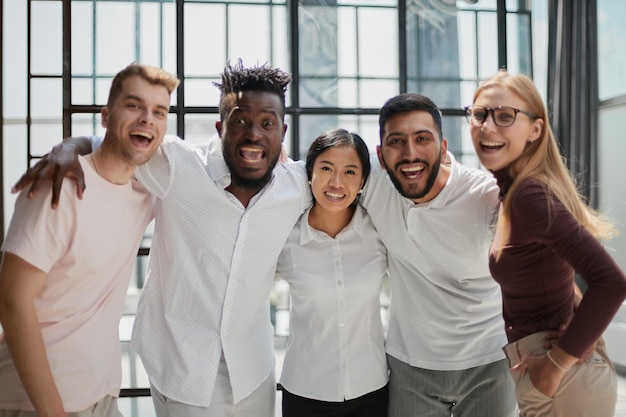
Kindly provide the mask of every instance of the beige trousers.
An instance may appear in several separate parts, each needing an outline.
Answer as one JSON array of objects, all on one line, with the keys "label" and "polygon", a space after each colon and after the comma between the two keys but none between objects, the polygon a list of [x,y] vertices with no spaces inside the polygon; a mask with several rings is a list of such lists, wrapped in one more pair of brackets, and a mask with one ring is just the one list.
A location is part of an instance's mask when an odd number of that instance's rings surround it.
[{"label": "beige trousers", "polygon": [[[67,413],[67,417],[122,417],[117,405],[117,397],[107,396],[101,400],[84,410],[76,412],[71,412]],[[37,417],[37,413],[33,411],[17,410],[6,410],[0,409],[0,417]]]},{"label": "beige trousers", "polygon": [[[581,364],[577,364],[567,371],[554,397],[548,397],[534,387],[526,371],[511,372],[516,388],[516,395],[521,417],[613,417],[617,399],[617,375],[612,363],[608,357],[603,344],[598,346],[590,359]],[[547,332],[538,332],[503,347],[512,368],[527,356],[543,356],[547,352],[543,345]]]}]

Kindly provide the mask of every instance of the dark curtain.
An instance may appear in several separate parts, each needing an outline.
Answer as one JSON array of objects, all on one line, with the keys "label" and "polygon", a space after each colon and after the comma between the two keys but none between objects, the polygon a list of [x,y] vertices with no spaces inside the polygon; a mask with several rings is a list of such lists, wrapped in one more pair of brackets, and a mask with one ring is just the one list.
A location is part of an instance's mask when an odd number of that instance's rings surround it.
[{"label": "dark curtain", "polygon": [[597,207],[598,199],[596,184],[598,177],[597,145],[598,107],[597,31],[596,0],[550,0],[549,5],[548,83],[548,109],[551,115],[553,129],[570,169],[578,179],[579,189],[593,207]]}]

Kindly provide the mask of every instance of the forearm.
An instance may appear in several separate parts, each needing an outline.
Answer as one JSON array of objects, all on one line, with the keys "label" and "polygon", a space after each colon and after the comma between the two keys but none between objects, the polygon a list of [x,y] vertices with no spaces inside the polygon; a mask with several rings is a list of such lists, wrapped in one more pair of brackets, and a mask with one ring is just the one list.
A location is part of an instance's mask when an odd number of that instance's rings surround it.
[{"label": "forearm", "polygon": [[51,372],[42,335],[32,301],[28,303],[11,303],[2,309],[2,324],[5,335],[6,342],[23,385],[36,411],[39,416],[58,416],[64,414],[62,401]]},{"label": "forearm", "polygon": [[13,253],[6,252],[3,256],[0,272],[0,320],[5,336],[6,342],[23,385],[39,417],[61,417],[65,416],[62,402],[51,372],[36,309],[34,305],[34,300],[41,291],[46,281],[47,274]]}]

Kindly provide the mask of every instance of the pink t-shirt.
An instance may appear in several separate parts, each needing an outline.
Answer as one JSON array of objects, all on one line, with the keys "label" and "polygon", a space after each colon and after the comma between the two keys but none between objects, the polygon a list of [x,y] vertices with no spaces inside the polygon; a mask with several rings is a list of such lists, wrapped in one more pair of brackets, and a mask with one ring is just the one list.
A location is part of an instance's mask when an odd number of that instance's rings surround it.
[{"label": "pink t-shirt", "polygon": [[[50,208],[51,189],[39,192],[32,201],[27,200],[25,192],[19,195],[2,251],[15,254],[48,274],[47,280],[35,303],[52,373],[67,412],[81,411],[107,395],[118,395],[121,382],[121,356],[118,327],[139,244],[147,226],[153,217],[153,197],[133,180],[125,185],[114,185],[99,177],[85,160],[81,158],[87,188],[81,201],[75,197],[75,185],[67,180],[62,189],[59,207],[55,211]],[[18,376],[4,338],[0,333],[0,409],[34,410]]]}]

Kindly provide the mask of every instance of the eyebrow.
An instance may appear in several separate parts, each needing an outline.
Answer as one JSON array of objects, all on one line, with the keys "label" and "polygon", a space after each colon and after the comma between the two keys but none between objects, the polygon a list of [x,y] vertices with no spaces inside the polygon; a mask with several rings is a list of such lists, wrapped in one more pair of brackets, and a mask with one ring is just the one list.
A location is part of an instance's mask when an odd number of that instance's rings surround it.
[{"label": "eyebrow", "polygon": [[[124,101],[127,100],[135,100],[143,103],[145,100],[138,96],[131,94],[124,97]],[[157,107],[164,110],[169,111],[170,106],[163,106],[165,105],[158,104]]]},{"label": "eyebrow", "polygon": [[[335,164],[328,160],[322,160],[324,159],[320,160],[319,159],[319,163],[324,163],[335,166]],[[360,169],[359,165],[355,164],[349,164],[344,166],[347,168],[349,167],[351,168],[355,168]]]},{"label": "eyebrow", "polygon": [[[428,129],[422,129],[409,133],[408,135],[417,135],[426,133],[427,134],[434,136],[434,132]],[[408,136],[403,132],[392,131],[387,134],[386,137],[395,136]]]}]

